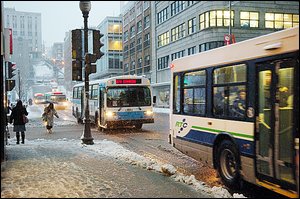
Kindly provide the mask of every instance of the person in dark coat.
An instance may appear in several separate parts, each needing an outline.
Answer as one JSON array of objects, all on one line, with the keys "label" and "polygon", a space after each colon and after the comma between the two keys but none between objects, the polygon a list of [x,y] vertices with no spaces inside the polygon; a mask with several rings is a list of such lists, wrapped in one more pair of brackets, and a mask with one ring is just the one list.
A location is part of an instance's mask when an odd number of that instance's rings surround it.
[{"label": "person in dark coat", "polygon": [[21,100],[20,99],[17,103],[17,104],[12,110],[12,112],[10,118],[10,123],[14,122],[13,123],[14,127],[13,126],[13,131],[16,132],[16,136],[17,140],[16,144],[19,144],[20,138],[20,133],[21,131],[22,142],[20,143],[24,144],[25,136],[25,130],[26,132],[25,123],[23,117],[23,115],[27,116],[28,114],[27,110],[26,109],[23,105]]}]

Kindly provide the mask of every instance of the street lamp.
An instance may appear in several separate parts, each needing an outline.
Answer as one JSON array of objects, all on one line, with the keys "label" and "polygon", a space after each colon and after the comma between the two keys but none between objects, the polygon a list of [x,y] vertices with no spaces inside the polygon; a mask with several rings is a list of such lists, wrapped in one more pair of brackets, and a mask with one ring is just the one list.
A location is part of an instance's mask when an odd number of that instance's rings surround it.
[{"label": "street lamp", "polygon": [[89,12],[91,9],[91,2],[89,1],[80,1],[79,5],[80,9],[82,12],[84,20],[84,46],[85,66],[85,81],[84,85],[85,97],[85,109],[84,107],[85,112],[84,125],[84,129],[83,133],[81,137],[82,143],[90,145],[94,144],[92,135],[91,134],[90,122],[89,107],[89,77],[88,68],[90,63],[87,61],[86,56],[88,52],[88,23],[87,19],[88,19]]}]

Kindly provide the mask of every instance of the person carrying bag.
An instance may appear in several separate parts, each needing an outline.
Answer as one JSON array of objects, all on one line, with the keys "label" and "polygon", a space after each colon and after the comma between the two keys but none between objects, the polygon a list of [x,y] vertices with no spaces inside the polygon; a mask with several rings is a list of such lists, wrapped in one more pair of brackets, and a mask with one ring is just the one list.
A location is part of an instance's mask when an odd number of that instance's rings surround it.
[{"label": "person carrying bag", "polygon": [[13,131],[16,132],[16,136],[17,140],[16,144],[19,144],[20,138],[20,133],[21,131],[22,142],[20,143],[24,144],[25,138],[25,133],[26,129],[25,124],[28,123],[28,118],[26,117],[28,114],[27,110],[26,109],[23,105],[21,100],[20,99],[17,103],[16,107],[13,108],[10,117],[10,123],[13,123],[14,127],[13,126]]}]

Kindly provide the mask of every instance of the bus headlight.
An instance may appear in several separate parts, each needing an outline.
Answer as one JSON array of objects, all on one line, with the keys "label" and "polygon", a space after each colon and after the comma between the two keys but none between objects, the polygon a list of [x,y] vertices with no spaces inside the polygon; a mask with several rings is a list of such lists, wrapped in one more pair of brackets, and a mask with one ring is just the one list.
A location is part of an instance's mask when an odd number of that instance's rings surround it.
[{"label": "bus headlight", "polygon": [[152,116],[153,115],[153,111],[149,110],[148,110],[144,112],[147,116]]},{"label": "bus headlight", "polygon": [[105,113],[107,117],[111,117],[115,116],[115,113],[110,111],[109,111]]}]

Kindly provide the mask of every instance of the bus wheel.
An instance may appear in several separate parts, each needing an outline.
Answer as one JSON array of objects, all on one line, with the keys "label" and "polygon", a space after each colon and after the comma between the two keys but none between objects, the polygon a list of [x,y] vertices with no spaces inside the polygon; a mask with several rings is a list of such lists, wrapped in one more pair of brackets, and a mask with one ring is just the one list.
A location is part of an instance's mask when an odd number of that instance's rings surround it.
[{"label": "bus wheel", "polygon": [[143,125],[142,123],[137,123],[139,124],[135,124],[135,128],[137,129],[141,129]]},{"label": "bus wheel", "polygon": [[217,169],[220,176],[223,182],[227,187],[236,189],[240,189],[241,187],[240,165],[240,164],[238,152],[236,148],[232,142],[228,140],[224,140],[220,145],[218,149],[217,156]]}]

